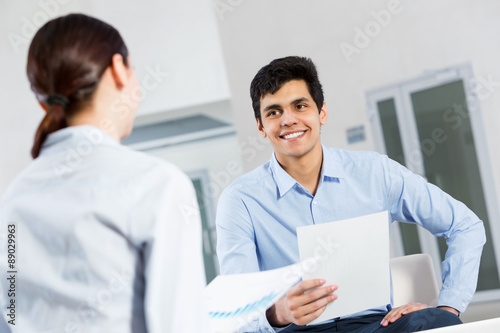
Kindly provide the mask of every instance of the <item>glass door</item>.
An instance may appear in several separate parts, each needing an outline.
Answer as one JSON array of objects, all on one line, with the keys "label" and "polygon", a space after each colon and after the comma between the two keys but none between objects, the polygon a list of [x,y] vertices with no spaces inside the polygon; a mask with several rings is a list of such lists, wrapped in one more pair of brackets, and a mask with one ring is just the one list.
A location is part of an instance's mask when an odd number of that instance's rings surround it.
[{"label": "glass door", "polygon": [[[377,149],[422,176],[471,208],[484,222],[488,240],[484,248],[481,263],[476,300],[487,300],[500,292],[499,268],[499,254],[494,250],[500,246],[498,225],[492,226],[489,222],[498,219],[498,209],[493,184],[484,181],[491,178],[491,173],[478,104],[473,92],[468,88],[473,79],[470,65],[463,65],[443,71],[425,75],[419,78],[389,87],[372,91],[367,94],[369,114]],[[397,255],[425,252],[432,255],[436,271],[440,273],[440,263],[443,259],[447,247],[444,238],[437,239],[421,228],[412,225],[399,223],[400,246]]]},{"label": "glass door", "polygon": [[[488,240],[492,239],[491,229],[489,225],[490,219],[487,210],[474,137],[470,120],[470,113],[467,106],[463,79],[410,93],[411,101],[422,152],[425,175],[428,181],[439,187],[456,199],[461,201],[477,214],[484,223]],[[500,289],[500,284],[493,243],[489,241],[484,246],[481,260],[480,271],[481,278],[478,282],[477,290]],[[440,256],[443,261],[447,247],[445,239],[438,237],[438,241]]]}]

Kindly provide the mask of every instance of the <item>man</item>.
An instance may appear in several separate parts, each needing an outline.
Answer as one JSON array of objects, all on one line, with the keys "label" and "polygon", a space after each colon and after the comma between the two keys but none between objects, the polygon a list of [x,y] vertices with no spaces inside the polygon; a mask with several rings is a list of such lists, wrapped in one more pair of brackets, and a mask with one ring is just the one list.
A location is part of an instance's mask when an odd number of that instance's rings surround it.
[{"label": "man", "polygon": [[319,317],[328,304],[337,298],[335,285],[324,286],[325,281],[320,279],[303,281],[294,287],[259,319],[254,332],[335,332],[339,331],[388,332],[415,331],[461,323],[458,316],[470,302],[476,287],[480,256],[485,239],[484,227],[478,217],[461,203],[385,156],[372,152],[356,152],[324,147],[320,141],[320,128],[327,122],[328,112],[315,66],[309,58],[288,57],[274,60],[258,72],[251,84],[251,96],[258,130],[262,137],[267,138],[275,150],[271,160],[255,170],[239,178],[223,192],[219,201],[217,215],[218,253],[222,275],[267,270],[298,262],[299,258],[296,231],[296,227],[334,221],[387,210],[393,220],[419,224],[438,236],[447,238],[448,248],[443,266],[443,283],[436,309],[424,304],[410,304],[394,309],[390,304],[342,318],[334,318],[318,325],[302,326]]}]

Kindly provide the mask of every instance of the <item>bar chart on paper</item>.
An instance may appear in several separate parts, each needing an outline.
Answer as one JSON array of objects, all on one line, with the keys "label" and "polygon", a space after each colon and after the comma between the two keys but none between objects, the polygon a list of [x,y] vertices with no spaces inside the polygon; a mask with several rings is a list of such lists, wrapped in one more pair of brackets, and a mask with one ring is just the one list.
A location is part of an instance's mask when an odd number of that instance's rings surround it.
[{"label": "bar chart on paper", "polygon": [[211,328],[211,332],[223,333],[228,332],[236,332],[239,328],[244,327],[260,316],[265,314],[265,311],[270,307],[294,285],[301,280],[303,272],[300,263],[282,268],[266,271],[253,273],[218,276],[206,287],[205,294],[209,320]]},{"label": "bar chart on paper", "polygon": [[209,312],[209,318],[213,319],[224,318],[228,318],[241,317],[253,312],[258,311],[263,311],[267,310],[271,306],[272,306],[277,298],[281,297],[280,293],[276,292],[271,292],[270,294],[255,302],[240,307],[233,311],[221,312],[218,311],[214,312]]}]

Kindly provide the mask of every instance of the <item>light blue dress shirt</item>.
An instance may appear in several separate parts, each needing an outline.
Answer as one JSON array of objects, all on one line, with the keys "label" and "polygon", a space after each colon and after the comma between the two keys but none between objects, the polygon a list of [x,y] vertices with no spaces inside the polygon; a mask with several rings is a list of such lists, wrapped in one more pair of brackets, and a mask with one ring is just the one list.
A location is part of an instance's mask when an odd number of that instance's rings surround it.
[{"label": "light blue dress shirt", "polygon": [[[207,332],[203,297],[205,282],[201,244],[201,224],[194,188],[188,177],[172,164],[121,145],[107,134],[93,126],[77,126],[63,129],[49,135],[39,156],[11,184],[0,205],[0,268],[2,275],[0,286],[0,305],[3,310],[0,319],[0,332],[25,332],[80,333]],[[13,269],[7,268],[6,238],[9,224],[15,225],[16,263]],[[7,270],[16,270],[16,296],[8,297],[9,284],[5,277]],[[7,324],[6,305],[14,298],[16,306],[16,325]]]},{"label": "light blue dress shirt", "polygon": [[[388,210],[393,221],[416,223],[437,236],[446,238],[448,247],[445,260],[442,264],[443,284],[437,304],[451,306],[463,313],[475,291],[482,248],[485,242],[485,234],[482,221],[467,207],[424,179],[383,155],[373,152],[359,152],[323,147],[323,162],[319,184],[315,196],[302,186],[281,167],[273,154],[270,161],[238,179],[225,190],[219,199],[216,219],[218,240],[217,251],[222,274],[245,273],[279,268],[299,261],[296,227],[325,223]],[[254,331],[271,332],[271,327],[263,315],[255,325]],[[379,308],[366,311],[357,315],[386,311],[392,306],[382,304]]]}]

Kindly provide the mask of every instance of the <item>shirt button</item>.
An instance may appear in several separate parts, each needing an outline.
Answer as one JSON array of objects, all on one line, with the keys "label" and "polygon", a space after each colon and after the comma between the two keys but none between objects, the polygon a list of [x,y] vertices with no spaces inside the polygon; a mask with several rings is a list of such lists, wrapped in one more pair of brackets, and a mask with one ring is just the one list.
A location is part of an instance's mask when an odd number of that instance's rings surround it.
[{"label": "shirt button", "polygon": [[313,201],[313,204],[316,205],[317,203],[317,201]]}]

